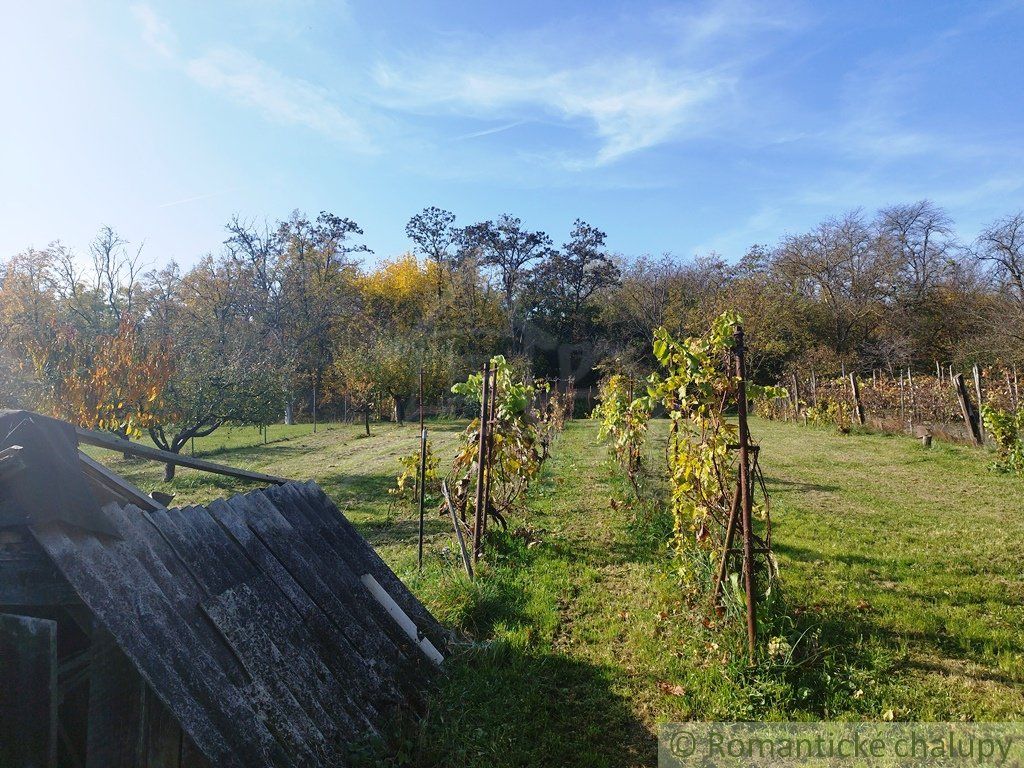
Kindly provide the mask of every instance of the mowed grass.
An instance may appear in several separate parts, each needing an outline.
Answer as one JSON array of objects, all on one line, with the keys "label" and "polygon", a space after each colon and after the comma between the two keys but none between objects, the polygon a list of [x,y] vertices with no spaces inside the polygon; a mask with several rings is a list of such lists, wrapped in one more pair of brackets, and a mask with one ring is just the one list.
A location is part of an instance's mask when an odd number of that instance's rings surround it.
[{"label": "mowed grass", "polygon": [[[389,496],[400,456],[417,450],[416,426],[375,425],[368,439],[359,425],[272,428],[267,447],[255,430],[233,430],[196,443],[197,455],[286,476],[317,479],[439,619],[466,638],[449,660],[447,674],[419,720],[397,726],[384,749],[390,763],[426,766],[654,765],[657,722],[681,720],[817,719],[986,720],[1024,718],[1024,525],[1021,501],[1024,481],[988,471],[989,453],[940,444],[928,451],[909,438],[857,435],[757,420],[753,426],[772,498],[773,540],[788,608],[795,618],[787,634],[802,651],[800,666],[765,663],[749,669],[737,629],[716,627],[701,601],[695,607],[673,574],[665,544],[672,524],[662,513],[628,501],[627,487],[589,421],[572,422],[557,442],[525,509],[510,521],[510,532],[492,534],[476,583],[462,575],[449,523],[431,505],[425,570],[416,570],[416,520],[413,507]],[[201,502],[252,486],[182,468],[172,484],[159,483],[161,468],[104,454],[103,459],[143,488],[176,493],[175,504]],[[463,423],[428,424],[435,450],[446,467]],[[667,433],[663,422],[651,424],[650,466],[659,467]]]}]

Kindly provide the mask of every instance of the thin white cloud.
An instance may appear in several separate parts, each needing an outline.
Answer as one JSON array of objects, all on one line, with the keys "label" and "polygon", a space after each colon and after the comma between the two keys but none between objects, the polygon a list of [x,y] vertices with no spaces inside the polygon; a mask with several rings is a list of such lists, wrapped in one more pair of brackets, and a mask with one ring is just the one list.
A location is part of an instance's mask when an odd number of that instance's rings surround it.
[{"label": "thin white cloud", "polygon": [[464,134],[454,138],[455,141],[459,141],[479,138],[504,132],[515,128],[525,124],[527,120],[520,120],[513,122],[495,127]]},{"label": "thin white cloud", "polygon": [[522,31],[484,38],[449,36],[442,45],[382,58],[375,70],[378,103],[387,109],[428,116],[442,115],[509,121],[538,119],[564,126],[577,134],[571,154],[561,144],[546,155],[567,167],[577,169],[611,164],[630,154],[672,141],[710,134],[736,106],[732,100],[752,60],[774,44],[774,34],[803,24],[797,13],[751,0],[727,0],[688,10],[660,9],[652,13],[633,12],[598,26],[593,18],[578,18],[528,32]]},{"label": "thin white cloud", "polygon": [[369,150],[373,144],[359,122],[338,107],[333,97],[327,90],[302,79],[286,75],[247,53],[228,47],[222,47],[186,62],[184,69],[195,82],[210,90],[223,94],[235,102],[255,109],[269,119],[280,123],[302,125],[326,136],[343,142],[356,149]]},{"label": "thin white cloud", "polygon": [[800,29],[808,24],[806,12],[795,2],[788,0],[774,0],[770,4],[753,0],[716,0],[699,7],[692,5],[671,5],[656,9],[653,14],[654,21],[666,28],[672,37],[676,48],[683,52],[704,54],[707,46],[718,47],[723,40],[745,40],[756,44],[758,36],[763,41],[766,33]]},{"label": "thin white cloud", "polygon": [[140,27],[143,41],[152,49],[165,58],[174,58],[177,43],[176,36],[171,28],[157,13],[151,6],[144,4],[132,5],[130,10]]},{"label": "thin white cloud", "polygon": [[423,113],[443,112],[481,118],[508,117],[536,110],[570,124],[585,120],[601,143],[592,160],[597,165],[609,163],[633,152],[660,144],[679,134],[685,127],[699,124],[711,102],[728,91],[733,81],[728,75],[711,72],[675,72],[648,61],[622,58],[575,68],[511,67],[489,62],[466,63],[455,60],[413,64],[406,68],[380,64],[376,80],[384,91],[384,103],[391,108]]},{"label": "thin white cloud", "polygon": [[143,41],[160,56],[168,60],[200,86],[224,96],[236,103],[256,110],[269,120],[285,124],[300,125],[345,144],[358,151],[369,152],[373,150],[373,142],[359,120],[339,106],[333,95],[326,89],[303,79],[285,74],[246,52],[229,46],[216,47],[192,58],[178,54],[174,32],[150,5],[140,4],[131,8],[140,28]]}]

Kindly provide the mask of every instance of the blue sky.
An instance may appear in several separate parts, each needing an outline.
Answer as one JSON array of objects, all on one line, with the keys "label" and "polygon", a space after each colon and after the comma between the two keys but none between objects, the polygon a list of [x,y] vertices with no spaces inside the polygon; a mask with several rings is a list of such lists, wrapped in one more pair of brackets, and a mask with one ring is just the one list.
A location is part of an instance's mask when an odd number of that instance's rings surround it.
[{"label": "blue sky", "polygon": [[0,168],[0,256],[59,239],[82,249],[101,224],[111,224],[158,264],[173,258],[186,265],[219,246],[228,217],[279,218],[298,208],[314,214],[323,208],[357,220],[378,257],[405,251],[404,223],[427,204],[449,208],[463,224],[511,212],[562,242],[576,216],[607,230],[611,248],[629,255],[670,251],[682,257],[714,250],[734,260],[753,242],[770,242],[839,212],[928,197],[948,209],[967,238],[989,220],[1024,207],[1024,2],[753,2],[396,2],[392,0],[109,3],[108,1],[11,3],[0,31]]}]

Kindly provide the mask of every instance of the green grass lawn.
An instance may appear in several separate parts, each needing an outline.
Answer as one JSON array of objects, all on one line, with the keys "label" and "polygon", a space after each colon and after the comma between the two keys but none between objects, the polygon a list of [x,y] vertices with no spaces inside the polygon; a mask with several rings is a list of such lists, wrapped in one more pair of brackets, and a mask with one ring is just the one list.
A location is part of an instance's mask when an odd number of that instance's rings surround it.
[{"label": "green grass lawn", "polygon": [[[672,575],[665,545],[671,525],[664,515],[627,503],[627,488],[589,421],[570,423],[531,492],[529,507],[511,521],[508,534],[493,534],[475,584],[462,576],[449,524],[434,512],[429,519],[426,569],[416,572],[416,522],[412,507],[387,496],[397,470],[397,457],[417,448],[416,426],[374,425],[371,438],[361,436],[362,426],[272,427],[267,447],[255,429],[224,431],[196,443],[196,455],[290,477],[317,479],[440,620],[466,636],[421,721],[396,728],[387,748],[394,764],[491,766],[556,765],[626,766],[655,764],[655,731],[658,721],[734,719],[1024,719],[1024,524],[1020,509],[1024,481],[988,471],[989,455],[969,448],[937,446],[928,451],[909,438],[840,434],[821,428],[754,421],[772,499],[773,535],[786,603],[795,617],[790,635],[803,650],[803,664],[747,667],[738,631],[716,627],[702,606],[692,607]],[[140,487],[177,493],[175,503],[196,503],[251,486],[181,468],[173,484],[160,484],[160,468],[96,452]],[[444,468],[463,424],[428,424]],[[657,464],[666,436],[665,424],[652,424],[651,465]]]}]

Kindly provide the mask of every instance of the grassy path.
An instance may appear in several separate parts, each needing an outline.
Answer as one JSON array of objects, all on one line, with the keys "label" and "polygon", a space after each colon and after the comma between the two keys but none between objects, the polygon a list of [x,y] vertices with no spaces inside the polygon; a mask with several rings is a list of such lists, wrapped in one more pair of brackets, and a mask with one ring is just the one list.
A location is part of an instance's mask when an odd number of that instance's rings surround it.
[{"label": "grassy path", "polygon": [[[225,434],[215,456],[232,463],[319,481],[438,617],[470,639],[449,663],[449,672],[420,723],[400,730],[389,747],[395,763],[428,766],[628,766],[654,764],[654,731],[658,721],[696,719],[1024,719],[1024,482],[988,472],[985,453],[941,445],[928,452],[911,439],[857,435],[757,421],[754,427],[773,500],[774,539],[788,604],[797,618],[792,630],[812,659],[797,669],[783,664],[748,670],[736,635],[706,627],[671,576],[664,545],[671,526],[664,516],[626,505],[626,490],[590,422],[575,422],[561,435],[525,512],[513,519],[509,533],[493,535],[480,578],[472,584],[460,572],[449,525],[438,515],[429,517],[426,569],[415,571],[415,522],[411,507],[388,498],[399,456],[416,449],[415,426],[375,425],[372,438],[360,437],[357,425],[327,429],[314,436],[301,428],[266,447],[252,444],[254,433]],[[145,488],[161,487],[188,504],[245,488],[230,481],[183,470],[170,489],[158,484],[159,468],[117,460],[110,462]],[[461,424],[433,425],[435,452],[446,462]],[[652,424],[651,466],[658,466],[666,430]]]}]

